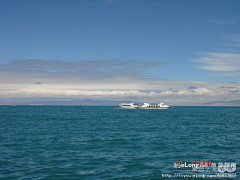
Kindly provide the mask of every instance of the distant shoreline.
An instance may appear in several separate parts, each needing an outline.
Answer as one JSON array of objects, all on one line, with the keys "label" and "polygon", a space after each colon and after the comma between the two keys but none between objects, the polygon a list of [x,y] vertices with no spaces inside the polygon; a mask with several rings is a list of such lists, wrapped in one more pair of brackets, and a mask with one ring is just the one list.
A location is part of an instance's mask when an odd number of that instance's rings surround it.
[{"label": "distant shoreline", "polygon": [[[118,105],[43,105],[41,104],[37,105],[39,104],[34,105],[28,104],[30,105],[23,105],[5,104],[7,105],[3,104],[0,104],[0,106],[67,106],[82,107],[95,107],[93,106],[97,107],[99,106],[99,107],[103,106],[101,107],[117,107]],[[172,107],[240,107],[240,105],[172,105]]]}]

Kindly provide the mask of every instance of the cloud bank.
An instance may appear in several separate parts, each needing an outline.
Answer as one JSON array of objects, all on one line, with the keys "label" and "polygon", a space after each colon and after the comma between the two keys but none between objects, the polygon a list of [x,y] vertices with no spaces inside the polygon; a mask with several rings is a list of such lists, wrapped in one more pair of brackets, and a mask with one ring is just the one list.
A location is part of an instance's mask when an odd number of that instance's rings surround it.
[{"label": "cloud bank", "polygon": [[[213,83],[198,81],[181,81],[152,78],[148,77],[146,70],[156,67],[164,66],[167,63],[161,62],[145,62],[133,60],[91,61],[69,62],[53,61],[31,60],[23,60],[19,61],[13,61],[7,64],[0,65],[1,71],[1,84],[0,97],[2,100],[13,99],[34,99],[38,98],[49,99],[85,99],[102,100],[125,101],[152,102],[158,102],[162,101],[174,104],[195,104],[204,103],[209,101],[222,100],[233,100],[240,96],[240,83]],[[227,64],[233,64],[233,61]],[[228,88],[219,88],[221,87],[230,87]],[[220,55],[221,58],[226,56]]]}]

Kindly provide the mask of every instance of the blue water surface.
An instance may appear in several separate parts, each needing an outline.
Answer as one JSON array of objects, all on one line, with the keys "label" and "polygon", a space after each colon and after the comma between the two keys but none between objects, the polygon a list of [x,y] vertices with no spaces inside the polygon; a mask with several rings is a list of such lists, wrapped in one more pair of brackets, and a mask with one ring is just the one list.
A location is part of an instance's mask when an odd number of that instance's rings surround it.
[{"label": "blue water surface", "polygon": [[[83,180],[110,179],[184,179],[180,177],[176,178],[163,177],[163,174],[172,174],[176,173],[187,174],[193,173],[191,168],[174,168],[174,162],[177,160],[190,163],[191,160],[198,160],[216,162],[240,162],[240,122],[240,107],[173,107],[167,110],[127,109],[123,109],[116,107],[58,106],[0,106],[0,179],[83,179]],[[238,168],[234,173],[238,173]],[[193,178],[183,178],[186,179],[195,179]]]}]

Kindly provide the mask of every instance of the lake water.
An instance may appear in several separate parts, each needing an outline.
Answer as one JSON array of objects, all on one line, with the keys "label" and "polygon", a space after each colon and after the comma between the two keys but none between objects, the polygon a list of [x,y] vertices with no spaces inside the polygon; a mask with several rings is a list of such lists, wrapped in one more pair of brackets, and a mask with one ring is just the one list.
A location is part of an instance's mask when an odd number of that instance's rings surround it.
[{"label": "lake water", "polygon": [[[0,179],[78,179],[82,180],[115,179],[198,179],[193,177],[185,177],[181,175],[200,174],[216,174],[216,171],[202,172],[198,169],[189,168],[174,168],[174,162],[179,161],[188,163],[198,160],[219,164],[229,163],[233,165],[240,162],[240,107],[175,107],[165,110],[127,109],[122,109],[117,107],[57,106],[0,106]],[[214,179],[239,179],[239,164],[237,164],[236,174],[236,178],[211,178]]]}]

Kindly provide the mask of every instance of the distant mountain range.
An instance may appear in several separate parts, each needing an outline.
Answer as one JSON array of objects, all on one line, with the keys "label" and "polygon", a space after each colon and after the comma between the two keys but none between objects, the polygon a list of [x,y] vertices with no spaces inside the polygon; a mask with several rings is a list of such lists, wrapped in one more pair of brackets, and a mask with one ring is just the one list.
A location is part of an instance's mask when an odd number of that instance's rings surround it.
[{"label": "distant mountain range", "polygon": [[74,105],[91,106],[116,106],[121,103],[125,102],[127,101],[116,101],[100,100],[91,100],[87,99],[85,100],[78,100],[62,101],[39,101],[28,103],[23,103],[25,104],[42,105],[72,105],[76,106]]},{"label": "distant mountain range", "polygon": [[201,105],[219,106],[240,106],[240,100],[235,100],[231,101],[220,101],[208,102]]},{"label": "distant mountain range", "polygon": [[[14,102],[9,101],[3,102],[0,103],[2,105],[11,105],[9,104],[18,105],[57,105],[76,106],[80,106],[78,105],[87,106],[118,106],[119,104],[129,102],[129,103],[132,101],[123,101],[105,100],[92,100],[88,99],[80,100],[65,100],[67,101],[61,100],[42,100],[28,101],[24,101],[22,98],[18,103]],[[199,104],[181,105],[172,103],[173,106],[240,106],[240,100],[235,100],[231,101],[216,101]],[[140,102],[136,102],[141,104],[143,104]]]},{"label": "distant mountain range", "polygon": [[[130,101],[120,101],[102,100],[94,100],[87,99],[83,100],[78,100],[60,101],[39,101],[28,103],[23,103],[26,105],[32,104],[37,105],[74,105],[91,106],[116,106],[120,104],[121,103],[128,102],[132,102]],[[206,106],[240,106],[240,100],[234,100],[232,101],[219,101],[209,102],[201,104],[197,104],[195,105]],[[174,107],[174,102],[173,105]]]}]

